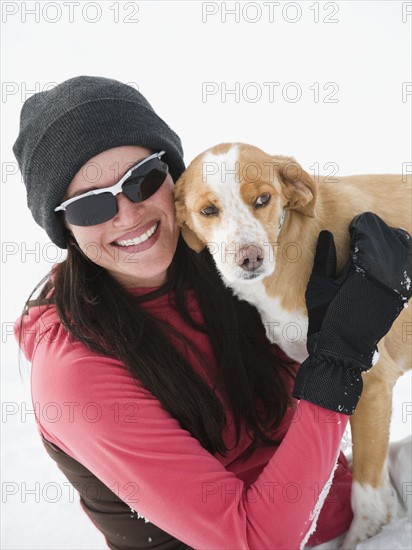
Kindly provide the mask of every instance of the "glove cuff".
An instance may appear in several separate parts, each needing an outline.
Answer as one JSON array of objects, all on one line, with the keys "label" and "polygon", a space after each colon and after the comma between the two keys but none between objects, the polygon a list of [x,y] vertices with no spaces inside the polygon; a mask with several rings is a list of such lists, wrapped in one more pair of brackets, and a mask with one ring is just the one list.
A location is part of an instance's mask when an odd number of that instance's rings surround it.
[{"label": "glove cuff", "polygon": [[302,399],[327,409],[348,415],[353,415],[362,392],[363,384],[360,368],[350,359],[328,356],[321,354],[315,354],[309,356],[301,365],[297,373],[292,396],[298,399]]}]

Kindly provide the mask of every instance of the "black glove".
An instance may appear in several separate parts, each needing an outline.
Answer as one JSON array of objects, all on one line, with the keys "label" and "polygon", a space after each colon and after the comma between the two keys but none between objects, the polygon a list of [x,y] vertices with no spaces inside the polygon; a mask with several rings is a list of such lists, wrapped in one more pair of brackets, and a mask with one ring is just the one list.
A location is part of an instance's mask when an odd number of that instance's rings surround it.
[{"label": "black glove", "polygon": [[389,228],[376,214],[366,213],[356,216],[349,226],[351,239],[349,260],[340,274],[336,277],[336,253],[332,234],[326,231],[320,233],[316,252],[314,268],[305,294],[309,318],[307,346],[309,356],[302,364],[297,373],[293,396],[316,404],[322,407],[347,414],[353,414],[363,388],[361,372],[369,369],[376,360],[377,343],[390,329],[393,323],[405,306],[412,294],[412,239],[405,230]]}]

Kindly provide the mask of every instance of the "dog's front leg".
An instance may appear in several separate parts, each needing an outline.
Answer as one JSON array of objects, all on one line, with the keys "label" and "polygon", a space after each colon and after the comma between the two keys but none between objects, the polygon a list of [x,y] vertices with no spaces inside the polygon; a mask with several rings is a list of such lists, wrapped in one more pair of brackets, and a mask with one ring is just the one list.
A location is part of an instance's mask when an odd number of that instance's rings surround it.
[{"label": "dog's front leg", "polygon": [[383,342],[380,348],[380,360],[371,371],[363,374],[364,386],[363,392],[355,413],[351,418],[351,424],[353,451],[353,469],[352,506],[354,517],[350,528],[344,540],[342,548],[347,549],[355,548],[356,544],[376,534],[391,518],[394,504],[394,498],[387,468],[387,457],[389,441],[389,432],[392,404],[392,390],[398,376],[398,369],[386,351]]}]

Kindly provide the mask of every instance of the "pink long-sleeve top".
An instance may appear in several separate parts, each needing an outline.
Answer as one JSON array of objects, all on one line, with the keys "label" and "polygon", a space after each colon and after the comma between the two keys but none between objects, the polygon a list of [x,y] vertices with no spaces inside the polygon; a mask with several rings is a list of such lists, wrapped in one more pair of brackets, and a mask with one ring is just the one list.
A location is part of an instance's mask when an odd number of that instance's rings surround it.
[{"label": "pink long-sleeve top", "polygon": [[[338,449],[349,418],[301,400],[293,414],[287,414],[282,424],[272,435],[282,441],[278,447],[260,446],[244,463],[241,457],[251,444],[242,423],[242,436],[235,447],[235,430],[231,411],[227,411],[227,428],[223,435],[229,451],[226,457],[211,454],[163,408],[159,401],[129,374],[120,361],[95,353],[69,335],[61,324],[54,305],[33,307],[16,322],[16,338],[21,331],[23,352],[31,364],[31,392],[38,428],[43,436],[86,467],[133,509],[166,532],[195,549],[297,549],[305,544],[314,545],[333,539],[348,529],[352,516],[350,501],[351,474],[344,456]],[[209,362],[217,368],[213,350],[205,335],[189,327],[169,303],[167,294],[141,304],[155,316],[165,319],[186,336]],[[213,383],[193,353],[176,341],[176,345],[207,383]],[[189,308],[199,322],[201,317],[194,295],[189,293]],[[325,486],[330,489],[319,515],[320,504],[325,495],[319,495]],[[135,294],[142,294],[142,289],[128,289]]]}]

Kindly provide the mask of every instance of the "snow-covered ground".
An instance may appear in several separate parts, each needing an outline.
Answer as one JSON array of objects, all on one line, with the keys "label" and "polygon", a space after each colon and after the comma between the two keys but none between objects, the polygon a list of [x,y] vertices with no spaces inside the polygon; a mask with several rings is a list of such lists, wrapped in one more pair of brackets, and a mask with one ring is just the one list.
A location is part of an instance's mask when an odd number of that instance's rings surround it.
[{"label": "snow-covered ground", "polygon": [[[76,491],[72,489],[42,446],[33,415],[28,384],[28,366],[22,369],[23,383],[20,379],[17,362],[2,364],[1,470],[2,474],[2,535],[0,547],[5,550],[100,550],[107,549],[104,539],[81,509]],[[412,432],[412,405],[411,372],[400,379],[395,388],[394,405],[391,432],[391,442],[400,441]],[[393,522],[374,538],[358,546],[359,549],[376,550],[408,549],[412,548],[411,521],[404,518]],[[403,472],[403,482],[409,482],[408,497],[410,507],[412,498],[412,472]]]}]

